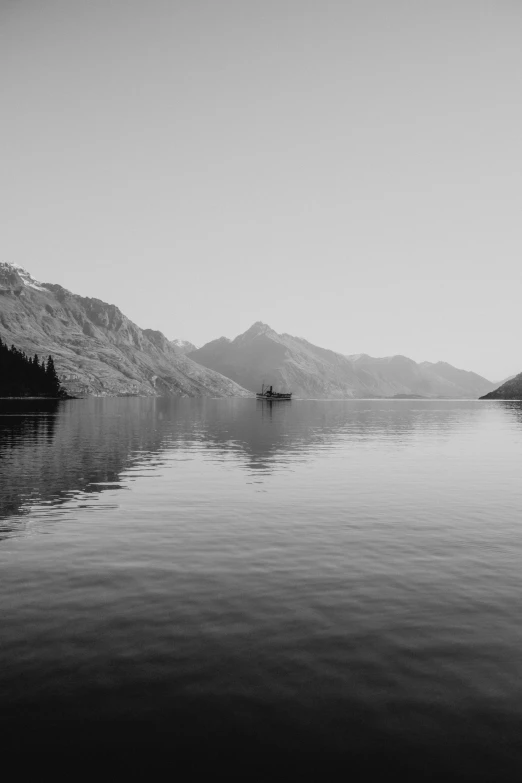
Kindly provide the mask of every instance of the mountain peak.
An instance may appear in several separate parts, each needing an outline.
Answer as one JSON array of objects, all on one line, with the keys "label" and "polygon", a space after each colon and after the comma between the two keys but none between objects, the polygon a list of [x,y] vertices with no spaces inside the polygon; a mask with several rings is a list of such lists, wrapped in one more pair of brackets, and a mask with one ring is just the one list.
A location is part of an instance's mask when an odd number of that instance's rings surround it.
[{"label": "mountain peak", "polygon": [[231,377],[235,382],[252,391],[260,390],[262,383],[273,384],[275,389],[292,391],[296,397],[318,399],[323,399],[411,396],[476,398],[493,387],[486,379],[440,363],[436,368],[422,366],[404,355],[373,358],[366,354],[356,354],[348,357],[310,343],[304,339],[277,333],[262,321],[258,321],[231,342],[215,341],[208,343],[190,356],[203,365]]},{"label": "mountain peak", "polygon": [[192,353],[190,352],[197,350],[197,346],[189,341],[177,338],[169,342],[175,349],[184,354]]},{"label": "mountain peak", "polygon": [[275,334],[274,330],[270,326],[266,324],[261,321],[257,321],[247,330],[239,337],[247,337],[252,338],[260,335],[269,333],[271,334]]},{"label": "mountain peak", "polygon": [[74,294],[56,284],[41,285],[22,266],[0,262],[0,339],[29,354],[53,355],[60,379],[67,390],[75,396],[95,395],[184,396],[252,396],[230,379],[204,368],[184,355],[182,351],[171,344],[161,332],[154,330],[142,330],[122,313],[117,306],[98,299]]},{"label": "mountain peak", "polygon": [[0,262],[0,280],[8,284],[15,285],[22,283],[23,285],[37,290],[43,291],[47,289],[39,281],[35,280],[27,270],[18,264],[7,262]]}]

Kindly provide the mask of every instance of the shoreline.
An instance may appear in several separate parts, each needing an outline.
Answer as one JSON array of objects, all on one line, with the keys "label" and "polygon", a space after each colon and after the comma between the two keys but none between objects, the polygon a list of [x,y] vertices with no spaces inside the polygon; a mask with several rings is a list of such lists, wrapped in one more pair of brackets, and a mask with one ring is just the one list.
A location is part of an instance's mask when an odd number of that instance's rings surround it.
[{"label": "shoreline", "polygon": [[40,400],[51,400],[58,401],[62,400],[79,399],[75,397],[67,395],[68,396],[54,397],[32,396],[5,397],[0,397],[0,402],[3,400],[33,400],[31,401]]}]

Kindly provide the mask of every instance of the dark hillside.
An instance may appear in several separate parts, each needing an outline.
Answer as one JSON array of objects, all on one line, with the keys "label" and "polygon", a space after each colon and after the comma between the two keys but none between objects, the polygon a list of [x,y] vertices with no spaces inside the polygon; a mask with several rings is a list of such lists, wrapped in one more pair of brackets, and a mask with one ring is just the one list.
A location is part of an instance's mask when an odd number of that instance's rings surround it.
[{"label": "dark hillside", "polygon": [[496,400],[494,399],[513,400],[522,400],[522,373],[521,373],[503,384],[495,390],[490,392],[479,399]]}]

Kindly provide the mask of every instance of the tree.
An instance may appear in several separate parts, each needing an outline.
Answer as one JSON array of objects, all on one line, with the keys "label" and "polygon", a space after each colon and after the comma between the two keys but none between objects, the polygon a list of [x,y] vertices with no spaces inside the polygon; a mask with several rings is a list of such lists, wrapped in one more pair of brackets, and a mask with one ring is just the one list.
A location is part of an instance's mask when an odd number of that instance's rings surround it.
[{"label": "tree", "polygon": [[50,355],[46,363],[35,354],[32,358],[13,346],[9,348],[0,338],[0,397],[67,397],[60,383],[55,368],[53,359]]},{"label": "tree", "polygon": [[61,386],[55,369],[54,360],[50,354],[47,361],[46,372],[46,384],[48,388],[50,396],[61,396]]}]

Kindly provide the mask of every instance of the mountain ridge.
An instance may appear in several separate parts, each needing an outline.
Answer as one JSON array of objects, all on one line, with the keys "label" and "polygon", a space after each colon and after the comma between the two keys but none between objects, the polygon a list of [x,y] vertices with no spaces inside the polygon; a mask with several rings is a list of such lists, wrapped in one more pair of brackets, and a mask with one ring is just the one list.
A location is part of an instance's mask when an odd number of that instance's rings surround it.
[{"label": "mountain ridge", "polygon": [[221,372],[252,391],[260,390],[262,383],[271,384],[281,391],[292,391],[295,397],[340,398],[373,398],[403,396],[475,398],[494,389],[494,384],[476,373],[456,368],[446,362],[420,363],[400,354],[389,357],[375,358],[365,354],[346,355],[314,345],[305,339],[284,333],[279,335],[267,324],[257,321],[247,330],[233,339],[219,337],[187,355],[205,366]]},{"label": "mountain ridge", "polygon": [[29,353],[54,354],[61,381],[69,394],[139,394],[150,395],[171,394],[233,396],[251,396],[265,382],[293,392],[295,397],[340,398],[371,398],[405,396],[475,398],[487,395],[498,385],[473,372],[459,369],[443,361],[417,363],[404,355],[376,358],[364,353],[348,355],[314,345],[304,338],[277,332],[261,321],[257,321],[243,333],[232,339],[223,336],[198,348],[186,340],[170,340],[158,330],[137,327],[117,306],[96,298],[74,294],[57,283],[41,283],[20,266],[1,262],[0,267],[0,338]]},{"label": "mountain ridge", "polygon": [[53,354],[60,380],[70,395],[119,395],[252,396],[249,392],[223,376],[192,361],[158,330],[142,329],[125,316],[119,308],[100,299],[74,294],[58,284],[37,282],[24,268],[1,261],[0,266],[0,338],[27,353]]}]

